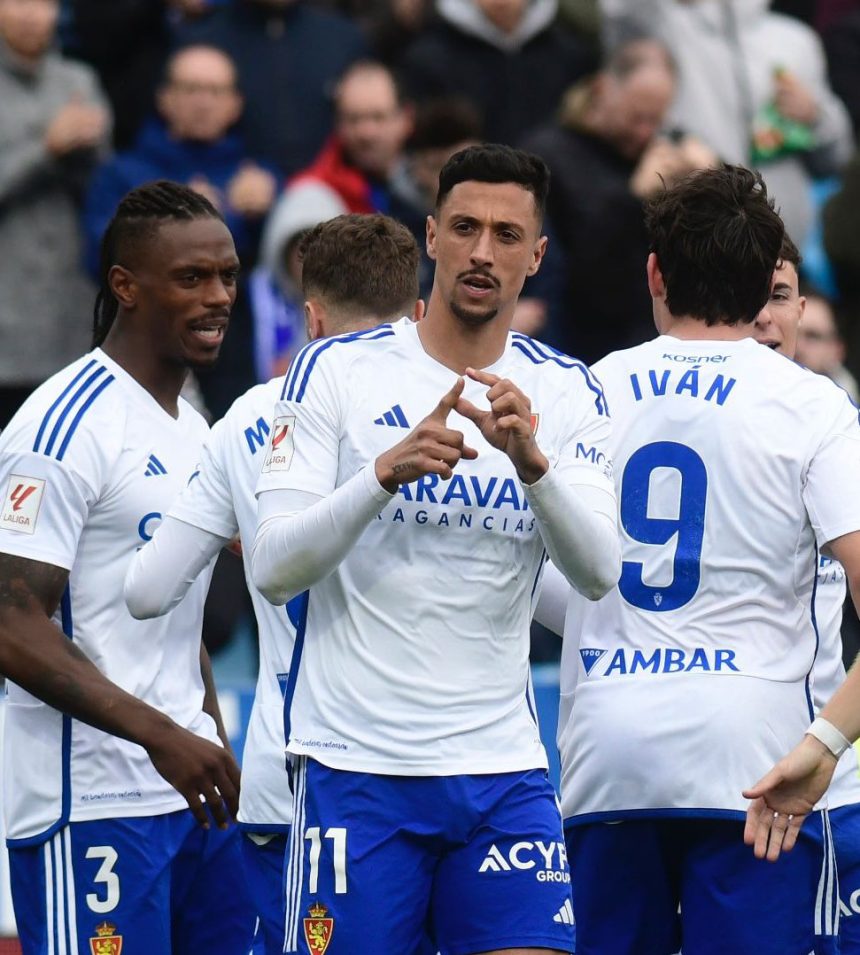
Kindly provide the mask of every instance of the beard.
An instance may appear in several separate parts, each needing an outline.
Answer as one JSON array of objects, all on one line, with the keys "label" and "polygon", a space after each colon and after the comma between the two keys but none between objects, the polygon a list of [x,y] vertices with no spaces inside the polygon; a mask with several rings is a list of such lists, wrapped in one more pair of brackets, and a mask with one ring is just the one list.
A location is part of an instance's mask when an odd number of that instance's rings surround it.
[{"label": "beard", "polygon": [[495,318],[498,313],[498,307],[492,306],[482,310],[468,309],[454,301],[450,301],[449,306],[451,313],[464,324],[470,327],[479,327]]}]

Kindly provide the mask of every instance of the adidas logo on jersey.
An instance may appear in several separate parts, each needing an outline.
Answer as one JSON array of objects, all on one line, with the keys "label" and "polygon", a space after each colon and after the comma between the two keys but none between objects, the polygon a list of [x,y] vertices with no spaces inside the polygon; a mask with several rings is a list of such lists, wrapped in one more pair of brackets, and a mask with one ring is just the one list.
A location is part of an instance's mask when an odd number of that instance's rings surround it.
[{"label": "adidas logo on jersey", "polygon": [[378,418],[374,420],[374,424],[408,429],[410,426],[399,404],[396,404],[388,411]]},{"label": "adidas logo on jersey", "polygon": [[168,474],[167,470],[164,466],[154,454],[150,454],[147,467],[145,471],[145,476],[162,476]]},{"label": "adidas logo on jersey", "polygon": [[557,914],[553,917],[553,921],[557,923],[569,924],[571,925],[575,923],[571,901],[568,898]]}]

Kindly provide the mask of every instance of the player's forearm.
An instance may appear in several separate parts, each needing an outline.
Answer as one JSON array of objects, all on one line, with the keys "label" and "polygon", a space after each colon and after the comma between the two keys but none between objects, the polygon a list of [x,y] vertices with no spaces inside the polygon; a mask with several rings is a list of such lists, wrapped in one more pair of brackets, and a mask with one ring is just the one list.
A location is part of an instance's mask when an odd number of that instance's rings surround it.
[{"label": "player's forearm", "polygon": [[131,615],[138,619],[147,619],[165,614],[181,601],[198,576],[229,540],[168,516],[155,532],[151,541],[139,550],[129,566],[124,583],[124,597]]},{"label": "player's forearm", "polygon": [[201,641],[200,654],[201,673],[204,689],[204,697],[202,707],[203,712],[207,713],[214,721],[218,735],[225,748],[232,752],[232,748],[224,725],[217,694],[211,660],[204,644]]},{"label": "player's forearm", "polygon": [[170,718],[112,683],[73,642],[60,632],[55,625],[36,608],[32,611],[6,607],[0,613],[0,673],[52,707],[108,733],[147,747],[177,727]]},{"label": "player's forearm", "polygon": [[373,467],[364,469],[330,495],[298,511],[284,513],[284,502],[289,500],[290,491],[265,491],[259,497],[258,526],[251,562],[253,580],[257,587],[272,604],[280,605],[307,589],[332,572],[350,551],[369,524],[392,497],[377,481]]},{"label": "player's forearm", "polygon": [[611,494],[598,488],[584,485],[573,487],[566,485],[551,468],[537,483],[524,487],[527,498],[535,514],[545,546],[553,562],[577,591],[592,600],[601,599],[618,581],[621,569],[620,545],[615,516],[615,504]]}]

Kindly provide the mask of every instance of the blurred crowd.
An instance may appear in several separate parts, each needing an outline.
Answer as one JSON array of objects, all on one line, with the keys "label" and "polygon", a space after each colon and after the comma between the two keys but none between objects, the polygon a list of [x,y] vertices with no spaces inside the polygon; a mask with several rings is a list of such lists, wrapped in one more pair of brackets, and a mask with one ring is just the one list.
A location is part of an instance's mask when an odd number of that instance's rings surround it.
[{"label": "blurred crowd", "polygon": [[[282,372],[305,337],[297,243],[310,226],[344,212],[385,212],[403,221],[422,242],[439,170],[450,155],[472,142],[501,141],[537,152],[548,162],[553,175],[546,226],[550,248],[540,273],[528,282],[517,316],[516,327],[588,362],[654,334],[644,268],[647,248],[641,205],[654,191],[693,170],[724,160],[760,169],[804,258],[802,273],[809,301],[798,348],[798,360],[834,378],[856,398],[860,361],[860,155],[854,151],[860,124],[860,0],[200,0],[0,0],[0,428],[34,386],[88,348],[101,235],[123,193],[147,181],[166,177],[190,185],[219,206],[234,235],[245,275],[220,367],[199,378],[201,399],[214,419],[248,386]],[[431,262],[421,262],[422,292],[432,284]]]}]

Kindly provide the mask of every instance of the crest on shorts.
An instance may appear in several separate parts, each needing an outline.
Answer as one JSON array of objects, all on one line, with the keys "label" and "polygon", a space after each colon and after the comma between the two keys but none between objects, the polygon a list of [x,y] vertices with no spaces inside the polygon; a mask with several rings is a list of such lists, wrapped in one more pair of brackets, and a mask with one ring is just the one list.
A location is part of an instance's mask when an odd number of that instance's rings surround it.
[{"label": "crest on shorts", "polygon": [[96,936],[89,939],[90,943],[92,955],[121,955],[123,937],[116,934],[116,926],[108,921],[104,921],[95,927]]},{"label": "crest on shorts", "polygon": [[333,932],[334,919],[327,916],[327,908],[319,902],[314,902],[309,909],[309,916],[303,919],[305,938],[310,952],[316,955],[323,955],[330,943]]}]

